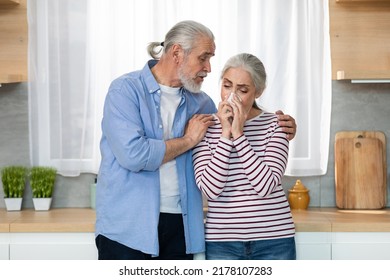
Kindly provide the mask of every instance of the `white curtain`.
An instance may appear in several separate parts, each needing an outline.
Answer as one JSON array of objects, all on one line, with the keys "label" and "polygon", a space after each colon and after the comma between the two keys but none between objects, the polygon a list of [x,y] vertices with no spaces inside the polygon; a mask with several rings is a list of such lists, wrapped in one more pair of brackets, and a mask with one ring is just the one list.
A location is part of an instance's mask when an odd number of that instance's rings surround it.
[{"label": "white curtain", "polygon": [[280,109],[294,117],[298,125],[297,135],[291,143],[289,163],[286,174],[293,176],[305,176],[322,175],[326,173],[329,149],[331,98],[331,80],[328,0],[132,0],[37,0],[28,2],[29,40],[29,77],[30,133],[31,165],[54,165],[63,176],[76,176],[83,172],[97,173],[100,161],[99,143],[101,134],[100,127],[104,99],[111,80],[124,73],[142,68],[148,59],[145,46],[151,41],[163,41],[166,33],[177,21],[188,19],[199,21],[209,27],[216,37],[216,55],[212,60],[212,72],[205,81],[203,88],[217,104],[219,100],[219,75],[225,61],[231,56],[239,52],[251,52],[264,62],[268,75],[267,89],[259,101],[260,105],[272,112]]}]

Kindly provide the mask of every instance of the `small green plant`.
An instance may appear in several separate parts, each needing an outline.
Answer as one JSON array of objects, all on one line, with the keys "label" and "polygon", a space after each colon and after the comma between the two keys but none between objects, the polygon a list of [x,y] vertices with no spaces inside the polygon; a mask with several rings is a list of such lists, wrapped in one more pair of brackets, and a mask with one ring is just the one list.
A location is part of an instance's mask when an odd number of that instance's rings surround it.
[{"label": "small green plant", "polygon": [[30,184],[32,191],[33,198],[47,198],[52,197],[57,170],[51,167],[43,167],[39,166],[37,167],[32,167],[30,173]]},{"label": "small green plant", "polygon": [[27,176],[28,172],[28,168],[21,166],[9,166],[5,167],[1,170],[2,184],[3,184],[4,196],[6,198],[22,198],[24,193]]}]

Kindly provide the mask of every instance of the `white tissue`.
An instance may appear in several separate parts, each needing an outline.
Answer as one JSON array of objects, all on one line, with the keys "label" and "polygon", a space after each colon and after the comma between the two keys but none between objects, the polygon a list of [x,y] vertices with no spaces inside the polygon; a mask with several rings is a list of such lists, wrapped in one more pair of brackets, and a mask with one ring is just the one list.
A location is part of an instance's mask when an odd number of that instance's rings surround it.
[{"label": "white tissue", "polygon": [[238,95],[233,92],[231,92],[227,100],[230,104],[232,104],[233,98],[234,95],[238,97],[237,98],[241,101],[241,98],[238,96],[240,95]]}]

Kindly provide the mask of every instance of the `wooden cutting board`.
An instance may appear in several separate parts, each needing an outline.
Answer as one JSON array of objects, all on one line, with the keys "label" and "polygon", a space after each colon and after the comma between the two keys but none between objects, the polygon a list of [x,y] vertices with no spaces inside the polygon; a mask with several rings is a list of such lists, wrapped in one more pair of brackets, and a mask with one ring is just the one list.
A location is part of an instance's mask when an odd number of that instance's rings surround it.
[{"label": "wooden cutting board", "polygon": [[337,207],[343,209],[380,209],[386,207],[387,193],[386,141],[385,134],[379,131],[341,131],[336,133],[335,142],[335,181],[336,203]]}]

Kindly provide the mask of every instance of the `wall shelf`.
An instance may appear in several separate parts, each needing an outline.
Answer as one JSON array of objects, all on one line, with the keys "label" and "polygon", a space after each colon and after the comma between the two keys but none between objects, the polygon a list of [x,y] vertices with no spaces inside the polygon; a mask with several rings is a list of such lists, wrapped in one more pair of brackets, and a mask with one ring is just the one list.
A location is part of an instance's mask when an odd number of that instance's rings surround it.
[{"label": "wall shelf", "polygon": [[331,52],[332,60],[332,80],[366,79],[375,80],[390,79],[390,0],[375,1],[373,0],[329,0],[330,27]]},{"label": "wall shelf", "polygon": [[390,2],[390,0],[336,0],[336,2],[341,3],[346,3],[361,2],[366,2],[370,3],[377,2]]},{"label": "wall shelf", "polygon": [[20,3],[20,1],[18,0],[0,0],[0,5],[16,5]]},{"label": "wall shelf", "polygon": [[1,48],[0,57],[0,84],[5,83],[11,83],[27,81],[27,74],[28,70],[27,65],[28,28],[27,19],[27,9],[26,0],[0,0],[0,44]]}]

